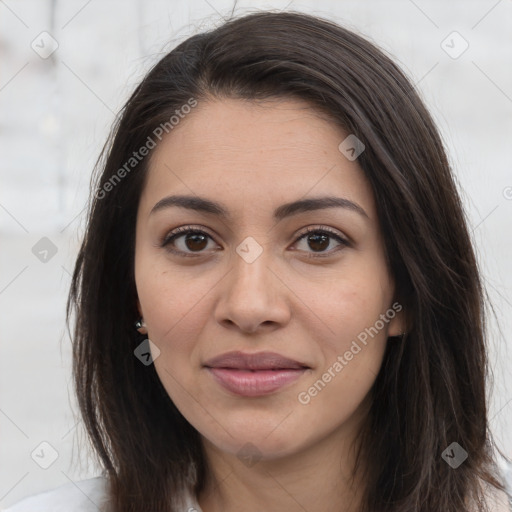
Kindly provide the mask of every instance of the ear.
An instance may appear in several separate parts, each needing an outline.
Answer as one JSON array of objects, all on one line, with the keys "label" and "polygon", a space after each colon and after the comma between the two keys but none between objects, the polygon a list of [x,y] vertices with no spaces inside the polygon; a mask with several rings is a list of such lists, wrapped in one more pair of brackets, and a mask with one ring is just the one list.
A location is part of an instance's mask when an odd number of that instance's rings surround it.
[{"label": "ear", "polygon": [[403,307],[399,302],[395,301],[389,310],[395,313],[392,319],[388,313],[388,317],[391,318],[389,322],[388,331],[388,337],[399,336],[404,333],[408,332],[408,328],[410,328],[407,324],[405,311]]},{"label": "ear", "polygon": [[137,309],[140,317],[143,317],[142,310],[139,299],[137,297]]}]

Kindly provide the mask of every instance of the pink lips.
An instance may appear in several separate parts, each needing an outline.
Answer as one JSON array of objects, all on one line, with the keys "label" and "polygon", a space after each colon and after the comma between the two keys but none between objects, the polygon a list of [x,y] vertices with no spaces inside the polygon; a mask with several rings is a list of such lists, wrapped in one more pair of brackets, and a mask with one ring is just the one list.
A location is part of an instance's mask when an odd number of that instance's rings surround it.
[{"label": "pink lips", "polygon": [[207,361],[204,366],[224,388],[238,395],[252,397],[267,395],[300,378],[309,367],[303,363],[293,360],[272,352],[261,352],[253,354],[246,354],[238,351],[223,354]]}]

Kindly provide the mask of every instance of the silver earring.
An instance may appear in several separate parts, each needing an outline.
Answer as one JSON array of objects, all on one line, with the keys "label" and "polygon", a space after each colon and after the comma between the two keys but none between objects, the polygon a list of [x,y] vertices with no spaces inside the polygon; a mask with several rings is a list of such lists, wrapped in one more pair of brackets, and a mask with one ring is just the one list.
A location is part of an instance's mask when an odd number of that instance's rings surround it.
[{"label": "silver earring", "polygon": [[135,328],[138,332],[142,334],[146,334],[146,325],[142,317],[140,319],[135,322]]}]

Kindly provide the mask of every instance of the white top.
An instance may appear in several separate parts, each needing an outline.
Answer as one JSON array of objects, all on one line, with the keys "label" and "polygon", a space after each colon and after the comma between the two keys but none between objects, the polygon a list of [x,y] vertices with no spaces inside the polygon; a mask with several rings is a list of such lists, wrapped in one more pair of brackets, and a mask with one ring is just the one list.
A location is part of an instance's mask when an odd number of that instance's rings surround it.
[{"label": "white top", "polygon": [[[68,483],[54,489],[25,498],[3,512],[97,512],[101,511],[100,505],[106,501],[106,479],[102,476],[73,483]],[[494,495],[490,500],[492,504],[491,512],[510,512],[512,508],[505,493],[490,493]],[[202,512],[195,498],[186,494],[186,509],[182,512]]]},{"label": "white top", "polygon": [[[97,477],[72,483],[67,483],[54,489],[25,498],[3,511],[5,512],[101,512],[101,505],[107,502],[106,483],[106,477]],[[182,512],[202,512],[202,511],[195,499],[186,493],[186,509]]]}]

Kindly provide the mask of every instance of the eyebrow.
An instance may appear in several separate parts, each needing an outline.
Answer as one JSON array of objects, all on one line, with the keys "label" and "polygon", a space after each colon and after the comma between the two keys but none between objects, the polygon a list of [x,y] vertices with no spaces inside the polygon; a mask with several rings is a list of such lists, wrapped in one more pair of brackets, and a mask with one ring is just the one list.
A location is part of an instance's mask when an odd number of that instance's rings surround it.
[{"label": "eyebrow", "polygon": [[[343,208],[355,212],[369,220],[369,217],[363,208],[356,203],[344,198],[333,196],[303,199],[281,205],[274,212],[273,216],[276,221],[301,213],[331,208]],[[179,207],[213,215],[227,219],[231,218],[228,209],[219,203],[203,197],[184,195],[172,195],[164,198],[158,201],[151,210],[149,215],[171,207]]]}]

